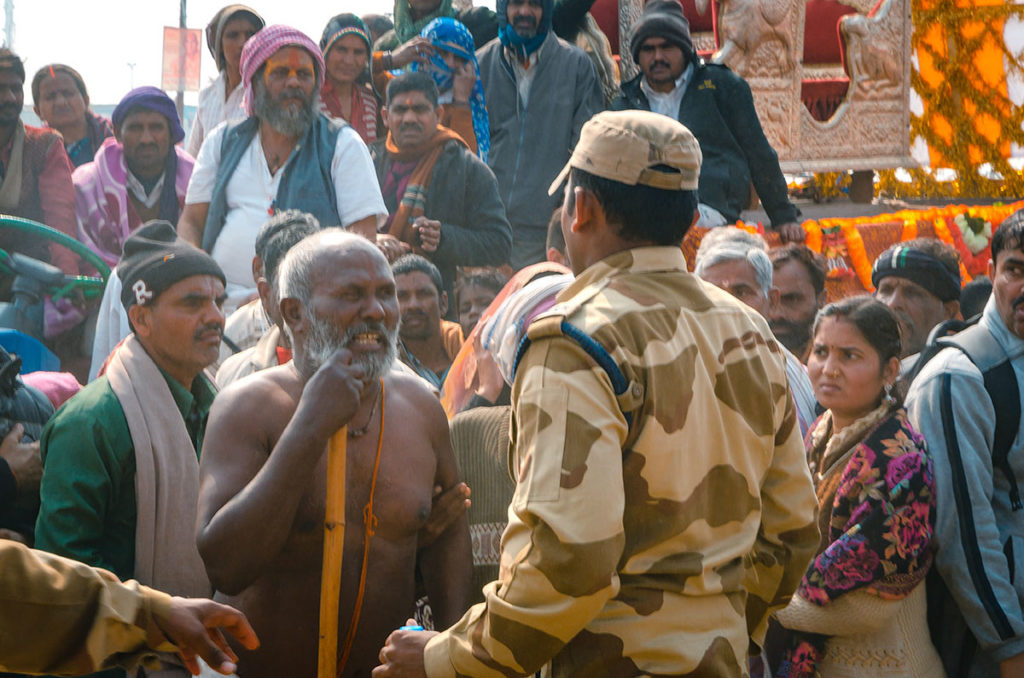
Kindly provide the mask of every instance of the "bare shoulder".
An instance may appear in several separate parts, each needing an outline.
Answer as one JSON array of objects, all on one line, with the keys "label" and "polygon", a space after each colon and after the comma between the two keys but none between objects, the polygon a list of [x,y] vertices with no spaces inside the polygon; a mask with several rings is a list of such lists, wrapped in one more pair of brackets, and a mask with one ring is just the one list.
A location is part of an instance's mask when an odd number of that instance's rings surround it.
[{"label": "bare shoulder", "polygon": [[391,370],[384,378],[385,385],[389,392],[412,404],[422,406],[430,402],[440,408],[440,404],[437,397],[426,382],[416,375],[397,370]]},{"label": "bare shoulder", "polygon": [[389,396],[397,403],[401,403],[403,410],[420,418],[420,423],[433,429],[441,425],[447,431],[447,419],[436,394],[423,379],[417,376],[392,369],[384,379]]},{"label": "bare shoulder", "polygon": [[232,383],[218,393],[213,405],[210,418],[211,424],[224,419],[235,421],[242,419],[255,423],[261,421],[268,413],[293,410],[302,389],[294,370],[289,364],[270,368],[252,374]]}]

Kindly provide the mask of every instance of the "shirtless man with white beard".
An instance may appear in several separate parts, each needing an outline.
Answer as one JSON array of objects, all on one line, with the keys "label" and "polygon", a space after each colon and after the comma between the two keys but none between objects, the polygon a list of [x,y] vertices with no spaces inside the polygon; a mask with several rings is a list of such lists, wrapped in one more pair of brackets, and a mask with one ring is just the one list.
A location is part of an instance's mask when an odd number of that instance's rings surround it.
[{"label": "shirtless man with white beard", "polygon": [[[446,628],[468,608],[471,561],[468,527],[464,514],[428,546],[420,547],[419,533],[430,513],[434,485],[446,490],[458,482],[446,418],[436,399],[418,379],[389,370],[395,356],[399,312],[394,279],[386,259],[374,245],[361,237],[330,228],[307,238],[290,251],[280,268],[280,308],[295,351],[293,362],[254,374],[221,392],[211,412],[203,453],[198,528],[199,547],[214,587],[247,615],[263,642],[257,652],[240,652],[238,674],[244,678],[316,676],[320,580],[327,481],[325,452],[330,436],[348,424],[346,524],[338,629],[339,649],[352,621],[358,590],[365,591],[351,653],[341,676],[369,676],[385,638],[414,611],[414,570],[418,560],[437,623]],[[370,539],[365,581],[360,582],[364,548],[364,508],[371,500],[376,527]]]}]

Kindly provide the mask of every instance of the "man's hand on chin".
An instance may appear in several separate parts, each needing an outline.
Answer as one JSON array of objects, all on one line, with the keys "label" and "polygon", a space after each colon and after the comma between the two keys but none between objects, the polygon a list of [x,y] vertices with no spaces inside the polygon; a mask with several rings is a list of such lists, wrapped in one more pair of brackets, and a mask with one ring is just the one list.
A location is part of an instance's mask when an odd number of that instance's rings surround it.
[{"label": "man's hand on chin", "polygon": [[[424,663],[424,648],[428,641],[439,633],[431,631],[404,630],[400,629],[389,634],[384,647],[380,650],[379,657],[380,665],[372,671],[373,678],[426,678]],[[406,625],[416,625],[415,620],[409,619]]]}]

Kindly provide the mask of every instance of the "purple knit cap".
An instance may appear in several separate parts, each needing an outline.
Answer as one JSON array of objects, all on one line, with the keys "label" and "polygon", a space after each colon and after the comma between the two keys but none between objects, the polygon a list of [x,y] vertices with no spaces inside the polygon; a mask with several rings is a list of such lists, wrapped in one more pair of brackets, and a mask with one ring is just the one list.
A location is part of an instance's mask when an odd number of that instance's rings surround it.
[{"label": "purple knit cap", "polygon": [[283,47],[292,46],[301,48],[309,52],[314,61],[317,81],[314,92],[319,90],[324,78],[325,65],[319,47],[312,39],[297,29],[282,25],[272,25],[262,29],[246,42],[243,48],[240,60],[240,69],[243,86],[243,105],[248,115],[253,115],[253,102],[252,79],[259,68],[275,53]]},{"label": "purple knit cap", "polygon": [[184,134],[174,101],[161,89],[151,86],[144,86],[132,90],[124,96],[113,112],[111,118],[114,128],[119,131],[127,115],[135,108],[143,108],[163,115],[168,121],[172,142],[176,144],[184,139]]}]

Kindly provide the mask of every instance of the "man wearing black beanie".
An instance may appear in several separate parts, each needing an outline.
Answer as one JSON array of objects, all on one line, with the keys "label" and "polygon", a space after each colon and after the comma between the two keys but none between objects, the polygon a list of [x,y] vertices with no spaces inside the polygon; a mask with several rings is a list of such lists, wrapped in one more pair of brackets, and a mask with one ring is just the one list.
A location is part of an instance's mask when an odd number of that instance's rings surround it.
[{"label": "man wearing black beanie", "polygon": [[959,317],[961,284],[959,256],[953,248],[937,239],[920,238],[893,245],[879,255],[873,264],[872,283],[876,288],[875,297],[894,311],[900,321],[904,362],[901,371],[908,374],[913,369],[919,353],[925,346],[932,329],[944,321]]},{"label": "man wearing black beanie", "polygon": [[[44,465],[41,494],[42,505],[36,527],[36,547],[106,569],[125,579],[132,579],[179,596],[206,597],[213,593],[195,544],[194,529],[198,496],[198,458],[215,389],[201,372],[218,358],[223,325],[224,273],[208,254],[180,240],[169,222],[156,220],[143,225],[126,240],[118,271],[122,284],[121,298],[134,331],[110,355],[104,373],[65,404],[44,429],[40,445]],[[169,657],[166,667],[184,676],[189,674]]]},{"label": "man wearing black beanie", "polygon": [[687,20],[678,0],[650,0],[633,28],[629,44],[633,59],[641,67],[641,74],[621,85],[621,92],[611,104],[611,110],[643,109],[674,117],[691,130],[699,142],[703,157],[698,193],[700,218],[697,225],[711,227],[735,223],[748,202],[752,182],[774,228],[785,242],[804,242],[804,232],[797,222],[799,211],[789,200],[787,185],[779,166],[777,155],[766,138],[758,118],[749,85],[724,65],[703,62],[694,49]]}]

